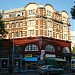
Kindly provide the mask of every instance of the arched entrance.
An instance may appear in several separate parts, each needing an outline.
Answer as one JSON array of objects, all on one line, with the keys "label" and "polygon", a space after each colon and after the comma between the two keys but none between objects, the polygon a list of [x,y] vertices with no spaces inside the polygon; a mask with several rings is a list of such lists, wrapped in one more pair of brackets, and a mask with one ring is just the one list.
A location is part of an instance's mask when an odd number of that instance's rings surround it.
[{"label": "arched entrance", "polygon": [[5,58],[1,59],[1,67],[4,68],[8,68],[8,59],[3,59]]}]

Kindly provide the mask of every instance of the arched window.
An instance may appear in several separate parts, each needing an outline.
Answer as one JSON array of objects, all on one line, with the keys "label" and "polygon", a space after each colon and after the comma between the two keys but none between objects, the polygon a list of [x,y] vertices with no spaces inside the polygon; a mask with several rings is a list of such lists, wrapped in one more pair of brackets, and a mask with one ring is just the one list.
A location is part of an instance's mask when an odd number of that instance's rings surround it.
[{"label": "arched window", "polygon": [[30,44],[26,46],[25,51],[38,51],[38,47],[34,44]]},{"label": "arched window", "polygon": [[13,50],[13,46],[10,51],[11,51],[15,53],[17,53],[21,50],[23,49],[18,45],[14,45],[14,51]]},{"label": "arched window", "polygon": [[47,45],[45,49],[45,51],[54,52],[55,52],[55,50],[53,46],[51,45]]},{"label": "arched window", "polygon": [[70,53],[70,51],[68,47],[64,47],[62,51],[62,53]]}]

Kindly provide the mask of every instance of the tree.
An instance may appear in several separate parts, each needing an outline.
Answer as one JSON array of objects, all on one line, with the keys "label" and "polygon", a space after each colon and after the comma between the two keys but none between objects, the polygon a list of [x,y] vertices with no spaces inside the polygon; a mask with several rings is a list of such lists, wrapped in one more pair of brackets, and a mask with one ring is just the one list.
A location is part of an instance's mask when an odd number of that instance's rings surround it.
[{"label": "tree", "polygon": [[73,53],[75,53],[75,47],[74,45],[72,52]]},{"label": "tree", "polygon": [[[75,47],[74,45],[72,52],[74,55],[75,53]],[[72,57],[75,58],[75,56]]]},{"label": "tree", "polygon": [[0,13],[0,35],[1,39],[5,34],[9,33],[5,30],[5,26],[4,21],[1,20],[2,17]]},{"label": "tree", "polygon": [[[75,19],[75,4],[71,9],[70,14],[71,12],[72,19]],[[75,3],[75,2],[74,1],[74,3]]]},{"label": "tree", "polygon": [[7,33],[7,30],[6,32],[5,27],[4,21],[1,20],[2,19],[2,15],[0,14],[0,50],[3,50],[3,46],[4,48],[3,43],[3,38],[6,38],[4,37]]}]

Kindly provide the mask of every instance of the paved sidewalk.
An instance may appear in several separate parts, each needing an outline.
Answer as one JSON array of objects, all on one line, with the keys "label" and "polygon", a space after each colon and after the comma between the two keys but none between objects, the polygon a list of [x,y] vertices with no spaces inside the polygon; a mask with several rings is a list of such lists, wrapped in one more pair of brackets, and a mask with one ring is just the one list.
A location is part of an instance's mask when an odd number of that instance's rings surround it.
[{"label": "paved sidewalk", "polygon": [[28,74],[26,75],[30,74],[37,73],[37,71],[31,70],[27,70],[23,71],[23,69],[21,72],[17,72],[9,73],[8,71],[2,72],[0,72],[0,75],[23,75]]},{"label": "paved sidewalk", "polygon": [[9,73],[0,73],[0,75],[38,75],[37,72],[31,72],[33,71],[29,72],[25,72],[17,73],[19,72]]},{"label": "paved sidewalk", "polygon": [[[19,72],[10,73],[6,72],[0,72],[0,75],[32,75],[37,74],[38,75],[37,71],[29,70],[25,71]],[[71,72],[70,71],[66,69],[64,72],[64,74],[70,74]]]}]

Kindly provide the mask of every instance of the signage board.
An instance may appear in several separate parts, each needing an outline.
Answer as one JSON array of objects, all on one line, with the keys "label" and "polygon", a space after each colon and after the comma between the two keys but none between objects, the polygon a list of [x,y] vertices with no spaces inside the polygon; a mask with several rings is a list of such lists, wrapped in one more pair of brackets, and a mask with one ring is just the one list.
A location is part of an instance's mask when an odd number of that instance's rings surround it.
[{"label": "signage board", "polygon": [[32,54],[27,54],[26,57],[32,57]]}]

